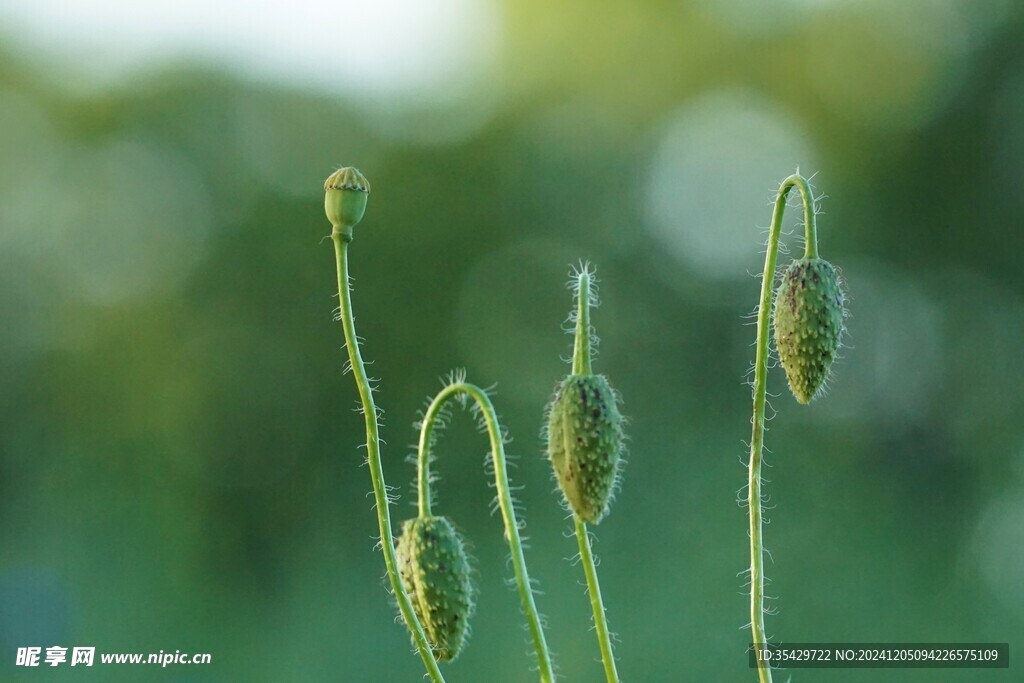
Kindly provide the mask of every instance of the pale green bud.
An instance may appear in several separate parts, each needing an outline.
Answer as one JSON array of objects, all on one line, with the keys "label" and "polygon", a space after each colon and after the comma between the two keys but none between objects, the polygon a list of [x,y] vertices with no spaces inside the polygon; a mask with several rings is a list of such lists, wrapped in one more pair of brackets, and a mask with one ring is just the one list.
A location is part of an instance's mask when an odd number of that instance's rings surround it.
[{"label": "pale green bud", "polygon": [[449,661],[456,658],[467,640],[468,622],[474,607],[474,591],[471,581],[471,568],[462,538],[447,518],[430,516],[405,521],[397,545],[397,558],[401,580],[438,661]]},{"label": "pale green bud", "polygon": [[362,174],[354,167],[344,167],[336,171],[328,177],[324,184],[325,194],[325,208],[326,214],[333,227],[341,231],[350,230],[359,223],[364,214],[370,189],[370,184]]}]

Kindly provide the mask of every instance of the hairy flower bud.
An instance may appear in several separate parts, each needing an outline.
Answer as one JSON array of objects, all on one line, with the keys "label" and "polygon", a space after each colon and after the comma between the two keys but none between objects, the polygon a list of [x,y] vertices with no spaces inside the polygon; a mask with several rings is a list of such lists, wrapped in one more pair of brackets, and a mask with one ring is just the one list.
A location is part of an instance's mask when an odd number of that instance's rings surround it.
[{"label": "hairy flower bud", "polygon": [[846,314],[842,289],[838,272],[829,262],[819,258],[805,258],[791,262],[785,271],[775,296],[774,315],[775,344],[793,394],[799,403],[807,404],[818,394],[827,379],[831,365],[840,346]]},{"label": "hairy flower bud", "polygon": [[447,518],[430,516],[405,521],[397,545],[397,557],[401,580],[438,661],[455,660],[466,640],[469,618],[475,606],[469,561],[462,539]]},{"label": "hairy flower bud", "polygon": [[324,184],[325,194],[325,209],[328,219],[335,228],[349,230],[359,223],[364,214],[370,189],[370,184],[360,172],[353,167],[345,167],[336,171],[328,177]]},{"label": "hairy flower bud", "polygon": [[619,411],[617,395],[602,375],[569,375],[558,385],[550,406],[548,430],[548,453],[560,487],[573,512],[586,522],[598,523],[607,511],[617,475],[622,450],[623,434],[622,427],[623,419]]}]

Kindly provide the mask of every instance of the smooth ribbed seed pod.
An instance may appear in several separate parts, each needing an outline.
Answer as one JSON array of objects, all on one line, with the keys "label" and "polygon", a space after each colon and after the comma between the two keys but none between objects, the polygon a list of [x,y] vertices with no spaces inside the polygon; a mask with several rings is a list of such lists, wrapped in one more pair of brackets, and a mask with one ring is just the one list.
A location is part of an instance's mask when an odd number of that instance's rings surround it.
[{"label": "smooth ribbed seed pod", "polygon": [[359,223],[364,215],[370,190],[370,185],[366,178],[354,167],[344,167],[331,174],[324,183],[325,197],[325,211],[328,219],[335,228],[351,231],[354,226]]},{"label": "smooth ribbed seed pod", "polygon": [[785,271],[775,296],[774,313],[774,326],[775,344],[792,392],[798,403],[807,404],[821,391],[841,343],[846,314],[840,278],[834,266],[821,258],[805,258],[791,262]]},{"label": "smooth ribbed seed pod", "polygon": [[466,641],[468,622],[474,607],[474,594],[469,560],[461,537],[446,517],[428,516],[405,521],[397,544],[397,558],[402,582],[432,648],[437,661],[450,661],[456,658]]},{"label": "smooth ribbed seed pod", "polygon": [[623,436],[622,426],[623,420],[617,404],[619,398],[602,375],[569,375],[557,387],[549,410],[548,437],[548,453],[559,485],[572,511],[585,522],[598,523],[607,512],[621,459]]}]

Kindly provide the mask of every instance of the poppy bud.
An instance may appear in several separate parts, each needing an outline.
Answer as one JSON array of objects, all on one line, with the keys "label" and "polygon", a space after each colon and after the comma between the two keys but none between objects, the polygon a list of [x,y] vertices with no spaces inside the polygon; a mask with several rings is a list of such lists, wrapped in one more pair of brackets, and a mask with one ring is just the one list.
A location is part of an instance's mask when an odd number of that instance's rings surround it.
[{"label": "poppy bud", "polygon": [[474,593],[470,578],[471,571],[467,553],[460,535],[446,518],[430,516],[405,521],[397,544],[397,558],[401,580],[438,661],[449,661],[455,659],[466,641],[468,621],[474,607]]},{"label": "poppy bud", "polygon": [[607,511],[617,475],[622,449],[623,435],[622,426],[623,420],[618,407],[618,397],[602,375],[570,375],[559,383],[550,406],[548,430],[548,453],[560,487],[573,512],[585,522],[598,523]]},{"label": "poppy bud", "polygon": [[807,404],[819,393],[828,376],[830,368],[840,346],[846,314],[842,289],[838,272],[829,262],[819,258],[806,258],[792,261],[785,271],[775,296],[774,313],[774,325],[775,344],[792,392],[798,403]]}]

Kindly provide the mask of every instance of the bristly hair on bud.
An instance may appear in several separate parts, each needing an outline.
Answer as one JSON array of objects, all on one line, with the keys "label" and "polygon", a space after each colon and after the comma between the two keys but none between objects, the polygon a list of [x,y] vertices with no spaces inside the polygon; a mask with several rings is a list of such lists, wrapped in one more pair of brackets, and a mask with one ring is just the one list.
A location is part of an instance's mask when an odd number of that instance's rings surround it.
[{"label": "bristly hair on bud", "polygon": [[549,409],[547,433],[548,439],[548,454],[560,488],[570,508],[581,520],[597,524],[607,513],[618,476],[623,446],[623,417],[619,411],[617,395],[603,375],[574,375],[566,377],[557,387]]},{"label": "bristly hair on bud", "polygon": [[799,403],[807,404],[821,393],[841,343],[847,315],[840,274],[832,264],[822,258],[803,258],[792,262],[784,272],[774,298],[773,321],[775,345],[792,393]]},{"label": "bristly hair on bud", "polygon": [[573,270],[570,286],[576,299],[577,308],[569,318],[575,329],[572,373],[558,383],[548,407],[546,430],[547,450],[555,475],[568,507],[583,521],[596,524],[605,516],[618,481],[624,441],[623,427],[624,419],[619,410],[619,396],[604,376],[592,373],[591,363],[596,338],[590,326],[589,310],[596,302],[597,290],[589,264],[582,263]]},{"label": "bristly hair on bud", "polygon": [[460,534],[446,517],[428,516],[408,520],[403,523],[401,536],[397,539],[397,558],[401,580],[430,643],[437,661],[450,661],[455,659],[462,650],[468,636],[468,623],[475,606],[475,593],[471,580],[472,572],[468,554]]}]

